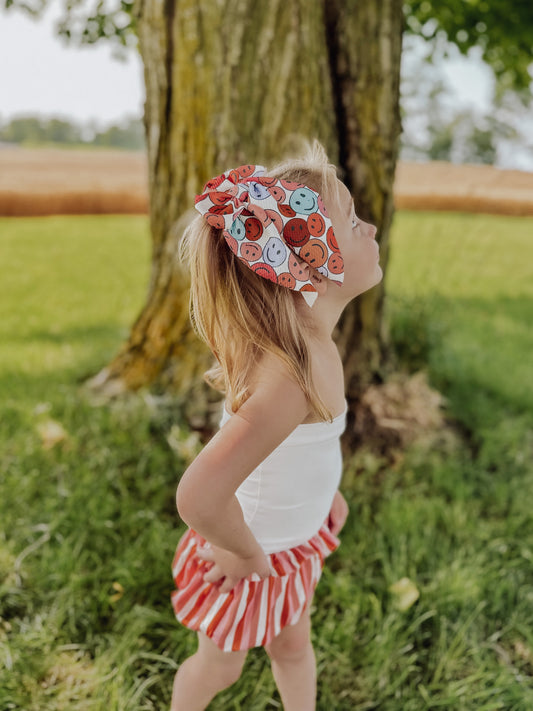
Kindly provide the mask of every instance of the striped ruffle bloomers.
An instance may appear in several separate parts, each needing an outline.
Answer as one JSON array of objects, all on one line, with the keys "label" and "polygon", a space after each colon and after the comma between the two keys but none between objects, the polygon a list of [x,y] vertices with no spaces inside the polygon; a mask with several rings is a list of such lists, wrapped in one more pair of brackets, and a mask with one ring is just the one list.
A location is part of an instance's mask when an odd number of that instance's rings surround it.
[{"label": "striped ruffle bloomers", "polygon": [[232,590],[226,593],[219,593],[220,582],[212,583],[203,581],[203,576],[212,564],[197,557],[195,551],[206,543],[205,539],[192,529],[188,529],[179,541],[173,561],[172,572],[176,588],[170,596],[176,617],[182,624],[195,631],[201,631],[209,637],[224,651],[237,651],[267,644],[287,625],[296,624],[310,599],[321,575],[325,558],[340,545],[339,539],[330,531],[327,518],[318,532],[305,543],[281,552],[267,554],[272,572],[269,577],[262,579],[255,573],[240,580]]}]

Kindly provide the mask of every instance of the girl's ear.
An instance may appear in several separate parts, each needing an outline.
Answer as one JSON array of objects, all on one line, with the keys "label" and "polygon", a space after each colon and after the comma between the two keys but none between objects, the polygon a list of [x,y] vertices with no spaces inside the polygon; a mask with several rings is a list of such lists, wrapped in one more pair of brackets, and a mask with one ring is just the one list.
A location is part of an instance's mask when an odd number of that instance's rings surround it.
[{"label": "girl's ear", "polygon": [[313,285],[316,289],[319,295],[323,295],[327,290],[327,278],[323,275],[316,269],[310,266],[309,274],[311,281]]}]

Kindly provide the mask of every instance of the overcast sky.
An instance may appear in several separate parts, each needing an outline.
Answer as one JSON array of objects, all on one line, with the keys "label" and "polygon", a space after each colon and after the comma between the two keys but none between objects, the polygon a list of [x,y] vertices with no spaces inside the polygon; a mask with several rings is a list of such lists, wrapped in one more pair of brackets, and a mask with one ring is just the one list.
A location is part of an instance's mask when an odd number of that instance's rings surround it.
[{"label": "overcast sky", "polygon": [[[111,44],[104,41],[92,46],[67,46],[66,41],[57,36],[54,27],[62,12],[63,0],[49,0],[47,8],[39,20],[35,20],[22,11],[0,9],[0,121],[3,125],[9,119],[22,114],[39,114],[43,116],[62,116],[86,124],[92,120],[102,127],[123,118],[127,115],[140,117],[143,111],[144,95],[142,64],[137,50],[129,49],[127,61],[119,61],[113,55]],[[491,72],[480,60],[462,58],[457,52],[457,57],[441,64],[442,71],[451,88],[450,101],[482,112],[488,109],[492,90]]]},{"label": "overcast sky", "polygon": [[38,113],[44,116],[61,115],[86,123],[93,118],[102,126],[123,117],[128,114],[140,117],[143,111],[144,95],[142,65],[137,50],[129,49],[127,62],[119,61],[113,57],[111,43],[103,41],[91,46],[67,46],[66,41],[58,36],[53,27],[62,13],[63,0],[51,0],[41,19],[36,20],[19,10],[0,10],[0,119],[3,123],[11,117],[25,113]]}]

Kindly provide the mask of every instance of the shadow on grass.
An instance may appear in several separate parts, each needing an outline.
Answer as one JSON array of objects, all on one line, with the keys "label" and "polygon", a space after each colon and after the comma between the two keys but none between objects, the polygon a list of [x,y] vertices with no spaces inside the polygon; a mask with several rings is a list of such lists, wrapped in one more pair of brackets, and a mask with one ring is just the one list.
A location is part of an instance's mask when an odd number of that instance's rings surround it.
[{"label": "shadow on grass", "polygon": [[104,343],[115,341],[121,337],[127,338],[128,330],[118,323],[109,323],[107,324],[99,323],[91,325],[83,325],[57,328],[51,327],[50,330],[35,330],[25,333],[10,333],[9,337],[5,338],[5,343],[27,343],[40,342],[57,344],[84,343],[82,342]]}]

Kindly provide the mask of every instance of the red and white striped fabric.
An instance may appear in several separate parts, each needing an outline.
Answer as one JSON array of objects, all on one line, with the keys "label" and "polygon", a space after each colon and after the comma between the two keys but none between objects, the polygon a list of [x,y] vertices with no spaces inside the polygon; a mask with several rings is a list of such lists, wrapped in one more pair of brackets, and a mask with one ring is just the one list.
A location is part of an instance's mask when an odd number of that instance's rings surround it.
[{"label": "red and white striped fabric", "polygon": [[220,583],[208,583],[203,580],[203,576],[212,564],[197,557],[195,551],[207,541],[190,527],[179,541],[172,565],[172,572],[176,587],[170,596],[177,620],[192,630],[201,631],[209,637],[224,651],[237,651],[267,644],[287,625],[296,624],[313,593],[321,574],[325,558],[340,545],[340,541],[330,530],[326,520],[318,532],[306,542],[288,550],[267,555],[272,573],[269,577],[262,579],[255,573],[243,579],[228,593],[219,593]]}]

